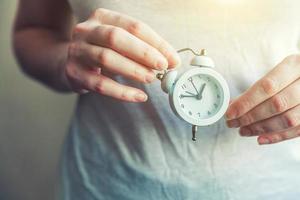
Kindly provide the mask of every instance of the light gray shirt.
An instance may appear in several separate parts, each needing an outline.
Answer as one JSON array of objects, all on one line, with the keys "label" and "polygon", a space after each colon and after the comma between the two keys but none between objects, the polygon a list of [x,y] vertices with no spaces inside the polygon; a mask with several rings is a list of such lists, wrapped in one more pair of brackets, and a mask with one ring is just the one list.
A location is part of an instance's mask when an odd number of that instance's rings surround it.
[{"label": "light gray shirt", "polygon": [[[179,200],[186,199],[191,200],[202,199],[225,200],[298,199],[300,195],[300,140],[296,139],[274,145],[259,146],[254,138],[241,138],[236,129],[227,129],[223,119],[211,126],[199,128],[198,142],[191,141],[191,126],[174,115],[169,106],[168,97],[161,89],[159,81],[145,86],[116,76],[119,82],[141,88],[149,94],[147,103],[124,103],[105,96],[92,93],[80,96],[65,145],[63,163],[62,161],[63,193],[64,199],[79,200],[92,200],[96,199],[115,200],[162,200],[166,199]],[[299,52],[300,30],[299,10],[300,1],[294,0],[281,1],[277,0],[254,1],[248,0],[105,0],[69,0],[79,21],[84,21],[95,8],[102,7],[124,13],[139,19],[148,24],[177,49],[188,47],[198,50],[204,47],[216,63],[216,70],[223,75],[229,84],[232,98],[236,97],[258,80],[287,55]],[[186,56],[182,60],[189,61],[190,57]],[[183,67],[190,67],[184,61]]]}]

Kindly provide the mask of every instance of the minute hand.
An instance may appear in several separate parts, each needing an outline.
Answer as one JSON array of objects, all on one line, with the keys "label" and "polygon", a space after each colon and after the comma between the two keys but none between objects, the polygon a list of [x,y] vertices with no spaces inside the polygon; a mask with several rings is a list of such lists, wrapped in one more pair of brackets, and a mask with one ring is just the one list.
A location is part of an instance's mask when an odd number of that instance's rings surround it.
[{"label": "minute hand", "polygon": [[192,85],[196,91],[196,92],[199,97],[199,93],[200,94],[196,88],[196,87],[193,81],[191,80]]},{"label": "minute hand", "polygon": [[205,82],[201,87],[197,97],[200,101],[202,98],[202,94],[205,88],[206,84]]}]

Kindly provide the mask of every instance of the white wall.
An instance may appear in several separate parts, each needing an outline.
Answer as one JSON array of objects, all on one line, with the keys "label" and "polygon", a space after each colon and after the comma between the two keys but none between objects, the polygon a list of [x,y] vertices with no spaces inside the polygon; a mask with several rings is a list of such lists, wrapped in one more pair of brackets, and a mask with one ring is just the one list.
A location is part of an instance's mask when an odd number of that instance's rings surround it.
[{"label": "white wall", "polygon": [[58,159],[62,144],[75,101],[75,95],[63,95],[55,93],[24,76],[17,66],[10,45],[10,32],[17,1],[13,0],[1,0],[0,3],[0,200],[53,200],[54,185],[56,178]]}]

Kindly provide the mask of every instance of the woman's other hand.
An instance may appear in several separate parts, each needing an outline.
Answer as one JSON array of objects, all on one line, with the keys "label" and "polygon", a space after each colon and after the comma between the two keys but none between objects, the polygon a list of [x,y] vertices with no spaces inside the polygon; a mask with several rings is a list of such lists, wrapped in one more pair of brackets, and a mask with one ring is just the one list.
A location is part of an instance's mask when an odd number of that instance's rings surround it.
[{"label": "woman's other hand", "polygon": [[240,134],[243,136],[258,136],[258,144],[271,144],[294,138],[300,136],[300,55],[291,55],[286,58],[280,63],[270,72],[257,82],[243,94],[231,103],[227,112],[227,123],[229,127],[240,127]]}]

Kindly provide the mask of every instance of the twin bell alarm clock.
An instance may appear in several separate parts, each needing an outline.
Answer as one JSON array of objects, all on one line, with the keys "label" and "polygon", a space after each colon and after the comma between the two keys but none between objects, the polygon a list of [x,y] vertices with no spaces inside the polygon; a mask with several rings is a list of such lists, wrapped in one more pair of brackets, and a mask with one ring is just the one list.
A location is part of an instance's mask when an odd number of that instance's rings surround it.
[{"label": "twin bell alarm clock", "polygon": [[189,51],[195,55],[190,62],[190,65],[185,70],[181,71],[178,69],[169,70],[164,73],[158,73],[157,77],[161,82],[161,89],[169,95],[169,101],[171,109],[178,117],[192,125],[192,140],[196,141],[196,134],[198,127],[211,125],[218,121],[225,113],[229,105],[230,95],[228,84],[221,74],[214,70],[214,63],[212,59],[206,55],[205,49],[202,49],[200,53],[197,53],[189,48],[185,48],[178,51],[178,53]]}]

